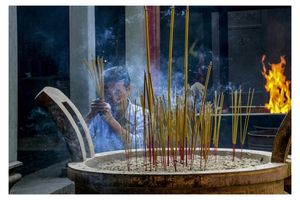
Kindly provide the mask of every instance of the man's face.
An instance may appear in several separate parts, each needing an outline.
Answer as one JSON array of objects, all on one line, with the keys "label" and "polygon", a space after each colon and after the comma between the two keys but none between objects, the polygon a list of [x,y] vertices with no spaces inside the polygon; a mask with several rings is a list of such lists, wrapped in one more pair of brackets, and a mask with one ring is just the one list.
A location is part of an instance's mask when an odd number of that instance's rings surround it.
[{"label": "man's face", "polygon": [[130,86],[127,87],[125,86],[123,81],[118,81],[120,82],[113,83],[109,83],[106,85],[105,86],[105,101],[111,104],[111,106],[118,106],[122,101],[126,101],[130,93]]}]

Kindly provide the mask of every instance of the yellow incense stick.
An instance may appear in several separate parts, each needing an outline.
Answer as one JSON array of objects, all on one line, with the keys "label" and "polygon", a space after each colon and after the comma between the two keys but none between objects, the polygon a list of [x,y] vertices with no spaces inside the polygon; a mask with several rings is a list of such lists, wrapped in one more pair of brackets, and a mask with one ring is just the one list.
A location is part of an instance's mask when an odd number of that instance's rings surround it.
[{"label": "yellow incense stick", "polygon": [[216,145],[217,129],[217,121],[218,107],[219,101],[218,103],[219,99],[217,93],[217,91],[215,91],[214,96],[214,125],[213,144]]},{"label": "yellow incense stick", "polygon": [[184,120],[183,137],[183,148],[185,143],[184,141],[187,133],[187,113],[188,105],[187,98],[188,80],[188,35],[189,17],[189,9],[188,5],[186,9],[185,24],[185,46],[184,63],[184,71],[185,75],[184,90],[184,94],[185,98],[184,103]]},{"label": "yellow incense stick", "polygon": [[185,48],[184,59],[185,79],[184,85],[185,93],[187,92],[188,80],[188,36],[189,30],[188,32],[189,24],[189,8],[188,5],[186,9],[185,22]]},{"label": "yellow incense stick", "polygon": [[174,5],[171,10],[171,15],[170,30],[169,47],[169,57],[168,74],[168,106],[170,107],[171,103],[171,99],[170,97],[171,93],[171,89],[172,73],[172,57],[173,41],[174,24],[174,16],[175,12],[174,9]]},{"label": "yellow incense stick", "polygon": [[145,29],[146,39],[146,43],[147,59],[147,71],[149,76],[150,72],[150,52],[149,37],[148,22],[148,13],[147,8],[145,5],[144,13],[145,17],[144,15],[145,19]]},{"label": "yellow incense stick", "polygon": [[222,112],[224,100],[224,96],[222,92],[221,96],[221,100],[219,114],[218,124],[217,133],[216,143],[216,147],[218,147],[219,138],[220,132],[221,120],[222,116]]},{"label": "yellow incense stick", "polygon": [[88,72],[90,79],[94,82],[96,89],[97,94],[99,97],[100,98],[104,99],[104,81],[103,72],[104,67],[103,58],[99,59],[101,58],[98,57],[94,59],[92,59],[92,64],[90,65],[87,60],[84,60],[83,63],[85,66]]},{"label": "yellow incense stick", "polygon": [[242,138],[241,142],[242,146],[244,144],[247,133],[248,126],[249,120],[250,115],[251,111],[252,104],[254,92],[255,91],[254,88],[251,92],[251,89],[249,89],[247,103],[246,109],[246,113],[244,125]]},{"label": "yellow incense stick", "polygon": [[[169,142],[168,140],[169,144],[171,140],[171,129],[170,125],[171,121],[171,90],[172,72],[172,58],[173,40],[174,22],[174,16],[175,14],[174,5],[171,10],[171,14],[170,29],[169,47],[169,57],[168,74],[168,113],[167,122],[168,138]],[[169,147],[170,146],[166,147],[169,148]]]}]

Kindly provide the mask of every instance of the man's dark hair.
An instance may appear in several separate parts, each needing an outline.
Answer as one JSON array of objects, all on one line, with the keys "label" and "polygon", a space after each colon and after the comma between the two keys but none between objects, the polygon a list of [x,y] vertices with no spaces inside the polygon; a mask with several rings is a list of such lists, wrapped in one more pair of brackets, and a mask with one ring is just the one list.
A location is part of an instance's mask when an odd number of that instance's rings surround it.
[{"label": "man's dark hair", "polygon": [[104,83],[105,85],[111,83],[115,83],[121,81],[123,81],[126,88],[130,86],[130,77],[127,68],[123,66],[116,66],[109,68],[104,71]]}]

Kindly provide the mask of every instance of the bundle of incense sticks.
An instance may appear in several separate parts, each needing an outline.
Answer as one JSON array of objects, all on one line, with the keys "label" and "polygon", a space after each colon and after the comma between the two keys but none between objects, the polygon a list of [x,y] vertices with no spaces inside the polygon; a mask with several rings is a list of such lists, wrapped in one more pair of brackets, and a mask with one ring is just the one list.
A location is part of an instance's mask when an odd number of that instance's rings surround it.
[{"label": "bundle of incense sticks", "polygon": [[[232,139],[233,153],[233,157],[232,159],[234,162],[236,144],[238,128],[239,127],[240,136],[241,154],[241,158],[242,156],[242,151],[245,140],[247,133],[249,121],[251,110],[254,92],[256,90],[252,89],[254,90],[249,89],[248,93],[247,102],[246,106],[245,114],[242,114],[242,92],[241,88],[238,92],[238,90],[232,91]],[[242,115],[244,115],[244,123],[243,120]]]},{"label": "bundle of incense sticks", "polygon": [[[150,171],[153,167],[157,168],[157,155],[159,154],[164,158],[161,158],[161,162],[164,166],[164,170],[170,163],[170,158],[172,161],[176,172],[176,167],[178,160],[185,166],[192,165],[192,160],[197,144],[201,137],[200,133],[204,132],[199,130],[202,128],[205,132],[205,159],[207,160],[209,142],[211,126],[210,120],[211,118],[211,106],[205,106],[205,102],[206,94],[202,95],[202,110],[200,113],[202,120],[197,120],[196,105],[196,98],[194,93],[188,94],[188,32],[189,10],[187,6],[186,15],[185,38],[185,60],[184,69],[185,73],[184,90],[183,96],[176,96],[176,106],[172,109],[171,100],[171,84],[172,62],[172,46],[173,38],[174,16],[174,7],[172,7],[170,32],[169,55],[168,96],[166,104],[164,97],[160,98],[154,97],[151,78],[150,63],[149,41],[148,30],[148,19],[147,8],[145,8],[145,26],[146,36],[147,58],[147,72],[144,72],[144,92],[141,96],[141,100],[144,114],[147,106],[149,112],[148,121],[145,125],[144,135],[146,144],[145,145],[145,157],[149,157],[144,159],[145,163],[149,160]],[[208,69],[205,91],[207,88],[212,66],[211,62]],[[188,100],[191,96],[194,97],[194,106],[188,106]],[[200,123],[204,123],[201,127]],[[161,152],[158,151],[161,147]]]},{"label": "bundle of incense sticks", "polygon": [[218,95],[217,92],[218,91],[215,91],[214,102],[214,124],[213,139],[214,153],[216,160],[217,158],[217,151],[219,140],[220,133],[220,129],[222,114],[222,110],[224,101],[224,97],[223,93],[222,93]]},{"label": "bundle of incense sticks", "polygon": [[241,106],[241,96],[242,92],[240,88],[239,92],[238,90],[232,91],[232,151],[233,149],[232,158],[233,162],[235,157],[235,152],[236,146],[237,136],[239,121]]},{"label": "bundle of incense sticks", "polygon": [[190,166],[191,170],[193,168],[194,158],[194,153],[196,149],[196,145],[198,140],[199,132],[199,123],[197,119],[197,115],[196,102],[197,104],[196,94],[194,94],[194,99],[193,112],[191,125],[192,130],[191,146],[191,162]]},{"label": "bundle of incense sticks", "polygon": [[137,103],[135,98],[134,115],[134,130],[135,146],[135,154],[136,168],[138,164],[137,159],[138,161],[137,156],[138,158],[137,153],[138,146],[137,135],[137,111],[138,107],[137,109]]},{"label": "bundle of incense sticks", "polygon": [[104,79],[103,75],[104,67],[103,56],[101,59],[99,56],[95,59],[92,59],[91,64],[86,60],[83,61],[84,64],[92,81],[93,81],[96,87],[96,91],[98,96],[100,99],[104,99]]},{"label": "bundle of incense sticks", "polygon": [[[127,103],[127,99],[121,101],[119,106],[121,111],[120,111],[123,115],[123,119],[126,119],[126,115],[128,116],[128,120],[124,125],[125,137],[124,139],[125,153],[127,161],[127,165],[128,171],[130,171],[132,152],[132,146],[130,124],[131,126],[131,119],[130,110],[129,108],[127,112],[127,106],[126,108]],[[135,115],[136,117],[136,112]]]},{"label": "bundle of incense sticks", "polygon": [[207,162],[210,150],[211,132],[211,109],[212,105],[209,103],[208,102],[205,106],[204,113],[204,121],[203,126],[204,124],[203,131],[202,141],[203,149],[203,155],[205,163],[204,168],[206,167]]},{"label": "bundle of incense sticks", "polygon": [[[212,62],[209,64],[206,77],[205,88],[201,96],[200,109],[199,114],[196,109],[197,101],[196,94],[190,91],[188,84],[188,59],[187,55],[188,43],[188,33],[189,9],[187,6],[186,15],[185,37],[184,86],[184,92],[181,96],[176,94],[176,101],[174,105],[171,105],[172,61],[173,36],[174,20],[174,7],[172,7],[170,31],[168,76],[168,90],[167,99],[163,96],[155,96],[153,92],[153,87],[151,77],[148,26],[148,18],[147,9],[145,6],[145,23],[147,56],[147,69],[144,73],[144,90],[140,97],[141,104],[144,118],[144,162],[145,170],[157,170],[159,162],[166,171],[171,162],[176,172],[178,164],[183,166],[193,168],[193,164],[196,147],[200,146],[200,168],[202,168],[202,158],[204,161],[204,169],[208,161],[208,157],[210,153],[211,139],[213,143],[214,153],[216,156],[219,141],[222,113],[222,109],[224,102],[224,97],[223,93],[219,94],[215,91],[214,104],[206,101],[206,93],[212,68]],[[235,151],[236,142],[241,110],[241,90],[232,92],[232,137],[233,151]],[[249,90],[246,114],[250,115],[254,89],[250,96]],[[241,143],[244,143],[245,133],[247,129],[249,118],[245,118],[244,127],[240,133],[242,137]],[[130,160],[131,151],[127,150],[128,158]],[[134,126],[136,129],[136,116],[134,116]],[[189,103],[190,99],[192,103]]]},{"label": "bundle of incense sticks", "polygon": [[[251,88],[249,88],[247,101],[245,115],[244,119],[244,123],[242,123],[242,116],[240,119],[240,136],[241,152],[240,156],[242,159],[242,155],[243,145],[244,145],[247,133],[249,121],[252,105],[254,93],[255,89],[251,90]],[[243,129],[242,128],[242,124],[244,124]]]}]

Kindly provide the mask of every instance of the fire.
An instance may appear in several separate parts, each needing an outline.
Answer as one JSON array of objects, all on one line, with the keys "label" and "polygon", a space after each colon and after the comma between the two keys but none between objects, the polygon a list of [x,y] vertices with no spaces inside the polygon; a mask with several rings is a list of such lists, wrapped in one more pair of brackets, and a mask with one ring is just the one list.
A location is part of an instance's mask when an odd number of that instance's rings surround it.
[{"label": "fire", "polygon": [[280,62],[276,64],[269,64],[271,68],[268,73],[264,63],[265,59],[265,54],[262,58],[262,62],[263,68],[262,75],[265,77],[266,81],[265,88],[269,93],[270,95],[269,102],[265,104],[265,107],[270,110],[271,113],[287,113],[291,108],[290,86],[290,81],[286,79],[285,75],[284,74],[284,66],[286,65],[286,61],[283,55],[280,58]]}]

